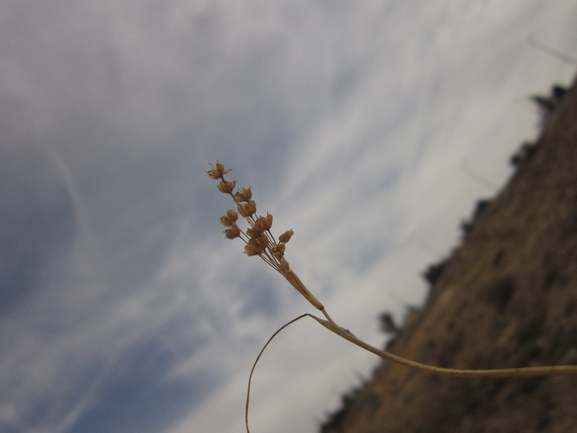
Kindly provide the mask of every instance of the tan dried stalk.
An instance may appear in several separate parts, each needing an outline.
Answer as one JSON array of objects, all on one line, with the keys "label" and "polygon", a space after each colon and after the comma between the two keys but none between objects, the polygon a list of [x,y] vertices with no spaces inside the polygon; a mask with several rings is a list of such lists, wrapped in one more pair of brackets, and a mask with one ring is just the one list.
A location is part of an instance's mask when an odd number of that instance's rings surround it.
[{"label": "tan dried stalk", "polygon": [[[491,377],[519,377],[542,376],[577,375],[577,365],[527,367],[498,369],[456,369],[433,366],[413,361],[376,348],[357,338],[352,332],[340,326],[330,317],[322,303],[314,296],[291,269],[284,256],[286,245],[293,234],[292,230],[285,231],[277,241],[270,231],[273,219],[272,215],[267,213],[266,217],[256,215],[256,204],[252,198],[251,188],[243,188],[235,193],[236,181],[227,181],[224,177],[232,169],[225,169],[224,165],[217,161],[216,166],[207,172],[210,178],[221,181],[217,186],[220,191],[230,195],[237,206],[237,210],[228,210],[226,215],[219,220],[227,228],[224,232],[228,239],[241,238],[245,244],[245,253],[250,256],[257,255],[278,272],[312,305],[323,313],[326,320],[308,313],[302,315],[290,321],[277,330],[268,340],[258,355],[250,372],[248,384],[245,411],[245,419],[246,431],[250,433],[248,418],[251,384],[253,374],[257,364],[264,351],[273,339],[286,327],[305,317],[310,317],[326,328],[340,337],[380,357],[412,368],[431,373],[448,376],[468,378]],[[249,227],[244,231],[236,224],[239,214],[245,218]]]}]

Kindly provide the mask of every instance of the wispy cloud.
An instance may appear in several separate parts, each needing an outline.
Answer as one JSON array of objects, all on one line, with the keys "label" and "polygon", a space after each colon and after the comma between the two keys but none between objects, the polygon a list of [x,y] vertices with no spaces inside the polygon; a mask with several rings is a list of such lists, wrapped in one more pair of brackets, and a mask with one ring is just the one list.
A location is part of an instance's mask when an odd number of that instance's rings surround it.
[{"label": "wispy cloud", "polygon": [[[508,176],[507,157],[522,140],[533,136],[536,116],[518,100],[572,77],[574,68],[527,45],[530,33],[567,54],[575,47],[577,8],[566,2],[447,2],[434,3],[386,1],[359,4],[281,1],[148,1],[137,2],[1,3],[0,122],[4,139],[0,151],[2,270],[0,299],[0,430],[12,432],[127,432],[240,431],[247,372],[261,345],[277,327],[308,307],[302,298],[258,259],[243,257],[241,243],[225,241],[217,218],[233,204],[217,192],[204,172],[217,158],[232,168],[240,186],[253,186],[260,212],[274,213],[274,230],[295,229],[286,258],[338,321],[380,346],[376,315],[386,308],[402,315],[403,303],[419,303],[426,289],[417,273],[456,242],[458,221],[469,213],[475,197],[491,193],[463,170],[463,164],[498,185]],[[358,381],[357,372],[367,374],[376,360],[304,321],[280,336],[263,359],[256,378],[251,417],[260,430],[313,432],[324,413],[337,405],[339,392]]]}]

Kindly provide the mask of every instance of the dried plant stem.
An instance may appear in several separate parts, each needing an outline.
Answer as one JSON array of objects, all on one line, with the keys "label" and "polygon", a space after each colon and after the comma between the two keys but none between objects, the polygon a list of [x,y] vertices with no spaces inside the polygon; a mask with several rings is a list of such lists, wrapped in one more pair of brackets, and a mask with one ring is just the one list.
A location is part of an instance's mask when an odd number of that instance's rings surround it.
[{"label": "dried plant stem", "polygon": [[[350,342],[380,357],[406,366],[431,373],[448,376],[476,378],[483,377],[512,377],[577,375],[577,365],[572,365],[476,370],[446,368],[428,365],[406,359],[388,352],[383,351],[368,344],[358,338],[348,330],[339,326],[329,315],[322,304],[310,291],[295,273],[291,269],[288,262],[284,256],[286,246],[293,234],[292,230],[285,231],[277,240],[270,231],[273,221],[273,216],[269,213],[265,216],[257,216],[256,202],[252,198],[251,188],[243,188],[234,193],[236,181],[227,181],[224,176],[231,171],[217,160],[216,166],[207,172],[210,178],[221,181],[217,186],[220,192],[230,195],[237,207],[237,210],[227,210],[227,214],[219,219],[227,229],[223,232],[228,239],[240,238],[245,244],[245,253],[249,256],[258,256],[279,273],[313,306],[324,314],[327,321],[311,314],[304,314],[292,320],[284,325],[271,336],[259,354],[254,363],[249,376],[245,412],[246,432],[250,433],[248,422],[249,403],[252,377],[257,364],[264,351],[270,343],[283,329],[306,316],[310,317],[332,332]],[[249,227],[243,231],[236,223],[240,215],[245,218]]]},{"label": "dried plant stem", "polygon": [[360,347],[385,359],[413,368],[431,373],[448,376],[457,377],[473,378],[486,377],[519,377],[544,376],[577,375],[577,365],[547,366],[494,369],[460,369],[446,368],[424,364],[406,359],[388,352],[383,351],[368,344],[359,339],[348,330],[310,314],[309,316],[325,327],[339,336]]},{"label": "dried plant stem", "polygon": [[326,328],[340,337],[382,358],[419,370],[435,374],[454,377],[470,378],[493,377],[491,378],[506,377],[558,376],[565,375],[577,375],[577,365],[547,366],[494,369],[459,369],[447,368],[429,365],[409,360],[385,351],[378,349],[359,339],[347,329],[338,326],[328,315],[324,309],[322,311],[329,320],[325,320],[308,313],[301,315],[285,324],[274,333],[269,339],[259,353],[253,365],[249,376],[245,409],[245,423],[247,433],[250,433],[248,418],[250,396],[252,377],[257,364],[265,350],[274,338],[283,330],[290,325],[307,316],[312,318]]},{"label": "dried plant stem", "polygon": [[[276,331],[269,339],[263,347],[259,353],[251,369],[249,376],[248,383],[246,400],[245,409],[245,421],[246,429],[247,433],[250,433],[248,417],[250,396],[252,377],[255,370],[256,366],[262,355],[267,347],[276,336],[284,329],[290,325],[303,318],[311,314],[306,313],[301,315],[285,324]],[[330,323],[329,321],[325,323]]]}]

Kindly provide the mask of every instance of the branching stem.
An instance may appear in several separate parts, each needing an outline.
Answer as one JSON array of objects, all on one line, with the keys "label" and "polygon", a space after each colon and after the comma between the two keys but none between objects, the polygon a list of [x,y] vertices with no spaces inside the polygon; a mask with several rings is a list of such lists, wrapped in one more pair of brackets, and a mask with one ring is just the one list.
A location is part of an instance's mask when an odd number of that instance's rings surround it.
[{"label": "branching stem", "polygon": [[[250,433],[248,419],[249,405],[252,377],[257,364],[268,345],[283,329],[306,316],[310,317],[332,332],[350,342],[380,357],[412,368],[431,373],[448,376],[472,378],[487,377],[517,377],[542,376],[577,375],[577,365],[532,367],[476,370],[447,368],[428,365],[413,361],[376,348],[359,339],[347,329],[340,327],[329,315],[320,301],[313,295],[296,274],[291,269],[284,256],[286,245],[293,234],[293,230],[287,230],[276,240],[270,230],[274,218],[270,213],[265,216],[256,216],[256,202],[251,199],[252,195],[250,187],[234,192],[236,181],[227,181],[224,176],[232,170],[226,168],[218,160],[216,166],[207,172],[210,178],[221,181],[217,186],[220,192],[230,195],[237,206],[238,211],[230,210],[219,220],[227,228],[224,232],[227,239],[241,238],[245,245],[245,253],[250,256],[257,255],[286,279],[310,304],[323,313],[325,320],[308,313],[300,316],[285,324],[272,335],[261,350],[253,365],[249,377],[245,410],[246,432]],[[236,224],[239,214],[247,220],[249,227],[245,232]]]}]

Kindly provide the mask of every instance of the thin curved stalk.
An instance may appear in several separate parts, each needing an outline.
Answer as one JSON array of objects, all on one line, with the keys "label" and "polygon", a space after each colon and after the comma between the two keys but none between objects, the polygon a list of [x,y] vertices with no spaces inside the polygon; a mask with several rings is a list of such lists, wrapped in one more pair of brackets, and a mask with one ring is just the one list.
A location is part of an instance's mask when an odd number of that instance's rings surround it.
[{"label": "thin curved stalk", "polygon": [[339,336],[364,349],[385,359],[413,368],[431,373],[448,376],[457,377],[473,378],[486,377],[515,377],[548,376],[577,375],[577,365],[546,366],[511,368],[493,369],[456,369],[433,366],[409,360],[391,353],[380,350],[362,341],[349,331],[328,321],[319,318],[313,315],[309,314],[309,316],[325,327]]},{"label": "thin curved stalk", "polygon": [[303,318],[311,315],[307,313],[301,315],[285,324],[276,331],[269,339],[263,347],[259,353],[251,369],[249,376],[248,383],[246,400],[245,409],[245,424],[247,433],[250,433],[248,417],[250,396],[252,377],[255,370],[256,366],[262,355],[267,347],[276,336],[284,329],[290,325]]},{"label": "thin curved stalk", "polygon": [[491,378],[504,377],[560,376],[563,375],[577,375],[577,365],[547,366],[494,369],[461,369],[447,368],[429,365],[410,360],[376,348],[363,341],[358,338],[348,330],[339,326],[333,321],[324,320],[312,314],[305,313],[290,321],[278,329],[269,339],[259,353],[253,365],[249,375],[245,411],[245,424],[247,433],[250,433],[248,417],[251,386],[253,375],[257,364],[265,350],[274,338],[283,330],[290,325],[307,316],[312,318],[326,328],[340,337],[380,357],[406,366],[412,368],[434,374],[455,377],[470,378],[493,377]]}]

